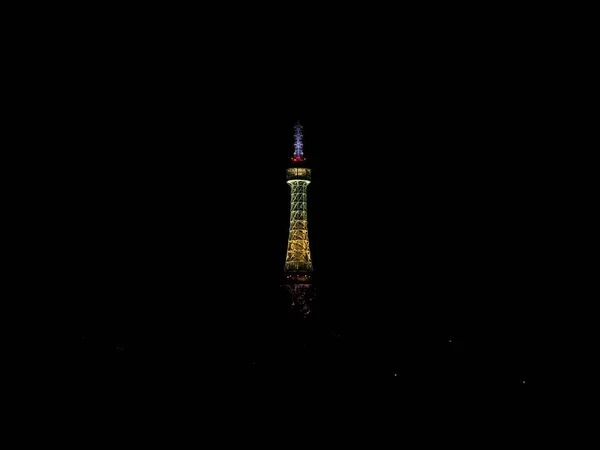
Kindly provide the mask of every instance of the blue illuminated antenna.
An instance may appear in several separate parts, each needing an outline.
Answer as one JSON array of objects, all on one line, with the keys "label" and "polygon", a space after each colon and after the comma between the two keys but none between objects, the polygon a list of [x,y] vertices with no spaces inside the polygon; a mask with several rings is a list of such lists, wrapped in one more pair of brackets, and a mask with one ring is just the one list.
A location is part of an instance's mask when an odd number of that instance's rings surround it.
[{"label": "blue illuminated antenna", "polygon": [[295,142],[294,147],[295,145],[294,159],[297,160],[303,159],[303,135],[302,131],[303,127],[298,120],[298,122],[294,127]]}]

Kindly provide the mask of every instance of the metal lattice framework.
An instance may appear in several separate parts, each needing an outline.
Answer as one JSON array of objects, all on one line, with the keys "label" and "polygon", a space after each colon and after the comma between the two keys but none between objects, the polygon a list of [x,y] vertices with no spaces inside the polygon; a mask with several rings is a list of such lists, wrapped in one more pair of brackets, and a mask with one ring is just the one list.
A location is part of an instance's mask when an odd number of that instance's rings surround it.
[{"label": "metal lattice framework", "polygon": [[295,149],[294,155],[297,159],[299,157],[303,157],[303,136],[302,131],[303,127],[299,122],[295,125],[294,129],[295,145],[294,143]]},{"label": "metal lattice framework", "polygon": [[292,159],[292,167],[287,169],[287,183],[291,189],[290,225],[285,265],[286,281],[285,287],[291,296],[291,307],[301,313],[304,318],[308,317],[311,312],[310,305],[316,295],[312,283],[312,275],[313,267],[311,257],[308,234],[307,205],[307,196],[308,186],[311,182],[311,169],[306,166],[306,159],[303,153],[303,143],[302,126],[298,122],[295,127],[295,151]]},{"label": "metal lattice framework", "polygon": [[312,272],[313,268],[310,251],[308,232],[307,207],[307,189],[310,182],[310,169],[304,168],[293,168],[288,170],[288,183],[291,188],[291,202],[290,223],[288,243],[285,266],[285,272]]}]

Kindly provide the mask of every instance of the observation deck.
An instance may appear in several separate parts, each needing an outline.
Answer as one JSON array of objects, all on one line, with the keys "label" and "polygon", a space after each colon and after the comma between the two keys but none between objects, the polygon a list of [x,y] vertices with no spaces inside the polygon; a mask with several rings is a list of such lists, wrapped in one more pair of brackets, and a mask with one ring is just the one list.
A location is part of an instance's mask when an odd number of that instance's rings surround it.
[{"label": "observation deck", "polygon": [[305,271],[303,272],[286,272],[285,277],[285,282],[291,284],[311,284],[313,276],[312,275],[312,271]]},{"label": "observation deck", "polygon": [[286,181],[299,180],[304,180],[310,182],[311,180],[311,169],[304,167],[293,167],[287,169],[286,174]]}]

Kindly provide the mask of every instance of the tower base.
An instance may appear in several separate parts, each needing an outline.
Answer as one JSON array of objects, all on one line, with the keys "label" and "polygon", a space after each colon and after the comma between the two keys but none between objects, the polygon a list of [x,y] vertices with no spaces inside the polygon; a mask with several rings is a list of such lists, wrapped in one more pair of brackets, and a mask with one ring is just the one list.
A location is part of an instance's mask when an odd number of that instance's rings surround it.
[{"label": "tower base", "polygon": [[315,289],[312,283],[288,283],[281,286],[286,289],[289,294],[290,306],[293,311],[299,313],[302,317],[306,318],[312,313],[312,303],[315,297]]}]

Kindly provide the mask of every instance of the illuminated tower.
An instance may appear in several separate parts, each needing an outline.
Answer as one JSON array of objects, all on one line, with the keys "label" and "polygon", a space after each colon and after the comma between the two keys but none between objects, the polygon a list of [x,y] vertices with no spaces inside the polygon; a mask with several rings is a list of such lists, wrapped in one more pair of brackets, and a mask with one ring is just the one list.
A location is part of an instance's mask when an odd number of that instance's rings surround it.
[{"label": "illuminated tower", "polygon": [[313,269],[308,236],[307,203],[307,196],[308,186],[311,181],[311,171],[306,162],[303,151],[303,142],[302,125],[298,123],[294,126],[295,134],[295,149],[291,167],[287,168],[286,180],[291,189],[291,201],[289,234],[285,265],[286,287],[292,296],[292,306],[299,306],[305,315],[310,314],[309,301],[313,294],[311,281]]}]

